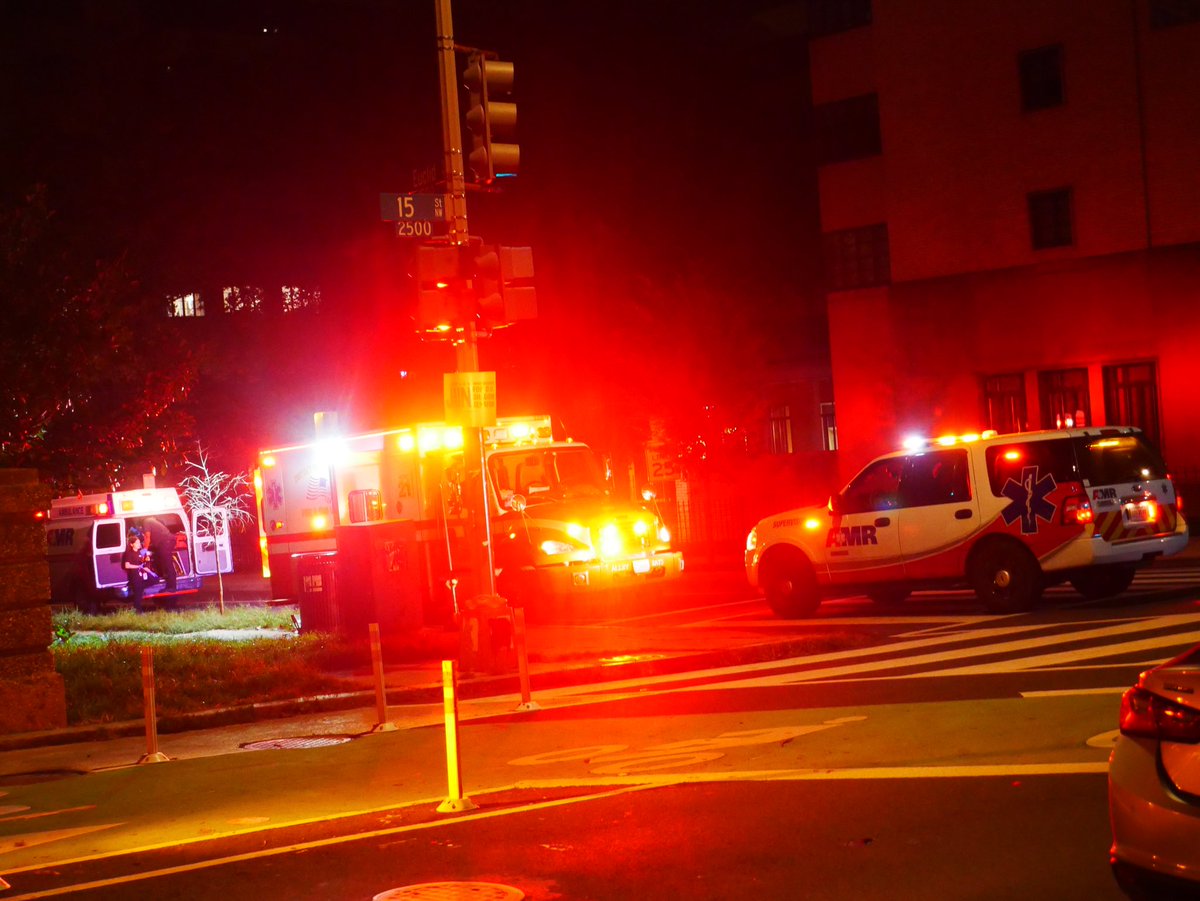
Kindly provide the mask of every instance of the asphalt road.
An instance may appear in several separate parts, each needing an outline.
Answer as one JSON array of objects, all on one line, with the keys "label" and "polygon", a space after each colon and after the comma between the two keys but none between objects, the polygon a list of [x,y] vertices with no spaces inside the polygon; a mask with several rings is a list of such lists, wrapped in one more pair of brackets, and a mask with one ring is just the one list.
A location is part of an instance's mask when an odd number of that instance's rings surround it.
[{"label": "asphalt road", "polygon": [[[488,897],[573,898],[1120,898],[1107,867],[1108,833],[1104,777],[1120,693],[1142,669],[1200,641],[1200,594],[1182,583],[1139,593],[1120,604],[1062,604],[1019,617],[983,617],[955,596],[922,599],[908,617],[869,617],[862,602],[848,601],[830,611],[843,627],[876,630],[878,642],[827,654],[557,689],[539,694],[540,711],[515,713],[510,698],[468,705],[459,732],[462,794],[476,809],[440,812],[438,807],[465,807],[447,776],[446,736],[432,708],[403,712],[412,727],[323,747],[223,754],[0,788],[0,874],[11,886],[0,898],[315,898]],[[727,629],[730,616],[788,633],[804,624],[773,623],[734,603],[714,617]],[[450,882],[438,891],[413,886]]]}]

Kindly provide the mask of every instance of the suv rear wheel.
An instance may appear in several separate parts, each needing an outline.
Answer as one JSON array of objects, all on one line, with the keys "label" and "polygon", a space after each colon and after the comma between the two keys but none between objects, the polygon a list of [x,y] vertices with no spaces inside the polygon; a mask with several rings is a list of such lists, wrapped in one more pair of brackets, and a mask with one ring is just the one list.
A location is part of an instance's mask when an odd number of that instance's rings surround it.
[{"label": "suv rear wheel", "polygon": [[791,548],[784,547],[776,549],[763,561],[760,571],[760,581],[768,603],[775,614],[783,618],[801,618],[811,615],[820,603],[815,574],[809,560],[800,552]]},{"label": "suv rear wheel", "polygon": [[1128,588],[1136,573],[1136,567],[1128,564],[1110,564],[1094,566],[1077,572],[1069,579],[1071,584],[1079,594],[1090,600],[1109,598],[1120,594]]},{"label": "suv rear wheel", "polygon": [[979,546],[968,561],[968,578],[977,596],[990,613],[1011,613],[1029,610],[1038,602],[1043,590],[1043,576],[1037,560],[1023,546],[1005,541],[995,541]]}]

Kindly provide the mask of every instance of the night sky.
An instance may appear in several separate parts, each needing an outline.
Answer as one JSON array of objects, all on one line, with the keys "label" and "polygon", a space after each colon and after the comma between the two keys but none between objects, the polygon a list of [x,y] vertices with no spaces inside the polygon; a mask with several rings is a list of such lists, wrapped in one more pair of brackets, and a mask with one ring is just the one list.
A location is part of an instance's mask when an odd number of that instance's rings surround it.
[{"label": "night sky", "polygon": [[[45,183],[60,223],[98,258],[126,253],[144,282],[166,293],[202,284],[319,284],[330,308],[342,309],[378,340],[381,312],[404,308],[406,247],[378,219],[378,193],[409,190],[411,171],[441,161],[433,0],[44,0],[0,0],[0,202],[9,203],[32,183]],[[483,350],[485,368],[512,372],[513,396],[544,397],[569,365],[578,383],[603,383],[614,360],[663,351],[644,371],[667,381],[680,367],[717,367],[736,342],[763,358],[805,357],[820,349],[815,180],[807,138],[807,59],[794,12],[736,0],[700,4],[659,0],[581,4],[548,0],[455,0],[456,43],[491,49],[516,63],[522,164],[520,177],[500,195],[468,197],[472,232],[492,241],[533,246],[538,268],[540,317]],[[386,322],[394,354],[377,368],[390,380],[411,340],[400,318]],[[385,415],[360,403],[362,419]]]}]

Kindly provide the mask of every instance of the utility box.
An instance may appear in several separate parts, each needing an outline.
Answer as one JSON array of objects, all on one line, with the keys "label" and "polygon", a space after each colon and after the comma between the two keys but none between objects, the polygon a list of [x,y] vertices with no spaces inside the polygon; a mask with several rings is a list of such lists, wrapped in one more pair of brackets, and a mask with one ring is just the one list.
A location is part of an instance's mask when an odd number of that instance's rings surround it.
[{"label": "utility box", "polygon": [[377,623],[385,636],[411,633],[424,625],[420,556],[415,522],[409,520],[372,522],[338,527],[336,531],[339,577],[340,630],[348,635],[365,639],[370,623]]},{"label": "utility box", "polygon": [[336,632],[340,630],[341,619],[339,608],[338,581],[338,560],[335,552],[297,555],[296,566],[299,594],[301,629],[302,633],[317,632]]}]

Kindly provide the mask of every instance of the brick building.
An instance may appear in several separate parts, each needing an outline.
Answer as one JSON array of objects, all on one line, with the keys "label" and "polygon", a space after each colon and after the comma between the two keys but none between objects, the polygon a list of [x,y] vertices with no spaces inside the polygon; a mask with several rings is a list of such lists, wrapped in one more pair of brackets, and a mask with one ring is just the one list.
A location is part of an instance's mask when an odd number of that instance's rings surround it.
[{"label": "brick building", "polygon": [[820,0],[812,4],[810,54],[833,377],[843,477],[908,434],[1045,428],[1068,418],[1089,424],[1128,423],[1145,428],[1188,482],[1200,474],[1200,127],[1200,4],[1193,0],[1014,0],[1004,3],[951,0]]}]

